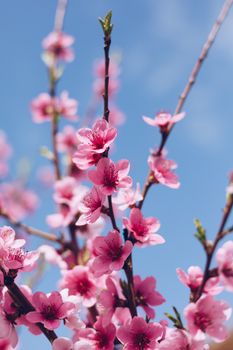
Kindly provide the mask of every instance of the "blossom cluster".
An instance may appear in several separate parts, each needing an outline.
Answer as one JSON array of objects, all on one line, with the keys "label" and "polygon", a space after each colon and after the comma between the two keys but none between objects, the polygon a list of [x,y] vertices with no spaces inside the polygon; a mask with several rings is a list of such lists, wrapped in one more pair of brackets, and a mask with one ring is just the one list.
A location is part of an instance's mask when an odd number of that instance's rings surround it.
[{"label": "blossom cluster", "polygon": [[[38,202],[36,194],[25,187],[22,181],[0,183],[0,215],[15,227],[0,226],[0,349],[10,350],[18,345],[17,329],[22,325],[35,336],[44,333],[52,344],[52,350],[112,350],[116,349],[131,350],[209,350],[209,341],[221,342],[227,339],[228,333],[226,322],[231,316],[231,306],[216,296],[224,291],[233,292],[233,241],[229,240],[216,250],[216,266],[210,270],[210,263],[205,272],[198,266],[190,266],[186,272],[180,268],[176,270],[179,280],[187,287],[190,298],[182,314],[174,308],[175,316],[168,314],[168,319],[159,319],[156,309],[166,302],[166,295],[161,294],[154,276],[142,277],[134,272],[132,256],[135,247],[142,248],[164,244],[166,239],[160,234],[160,221],[157,217],[144,215],[143,205],[147,192],[152,185],[178,189],[181,182],[174,171],[177,167],[176,162],[167,158],[167,152],[160,146],[151,151],[148,157],[149,174],[143,191],[138,183],[134,183],[130,170],[130,161],[126,159],[115,160],[113,151],[118,134],[117,125],[122,123],[122,115],[112,103],[119,86],[119,65],[111,59],[107,74],[106,61],[100,60],[94,65],[95,79],[93,86],[95,97],[98,101],[103,96],[105,104],[104,114],[77,128],[68,124],[59,132],[53,128],[53,151],[47,153],[47,157],[54,165],[55,173],[46,184],[52,183],[53,199],[56,208],[53,213],[46,216],[46,223],[55,235],[42,232],[19,222],[36,209]],[[53,127],[58,125],[59,119],[63,116],[66,122],[78,120],[77,113],[78,101],[70,98],[67,90],[57,95],[55,87],[62,75],[61,65],[74,60],[73,37],[61,31],[53,31],[43,41],[43,59],[50,74],[50,92],[41,94],[31,102],[32,119],[35,123],[50,122]],[[34,292],[19,279],[24,272],[39,269],[41,260],[59,267],[60,277],[56,290],[47,293],[40,291]],[[173,115],[161,110],[154,118],[142,117],[149,126],[158,128],[163,140],[169,135],[171,128],[185,117],[183,111]],[[201,242],[210,261],[214,255],[217,245],[230,231],[220,230],[214,242],[208,242],[203,226],[197,225],[197,238]],[[47,238],[60,246],[43,245],[32,251],[25,249],[26,239],[21,238],[18,228]],[[0,133],[0,178],[7,175],[7,162],[12,152],[4,133]],[[232,177],[227,190],[226,210],[230,211],[233,204]],[[70,337],[56,336],[56,329],[69,328]],[[63,172],[59,167],[61,158],[65,159]],[[105,107],[109,97],[111,103]]]}]

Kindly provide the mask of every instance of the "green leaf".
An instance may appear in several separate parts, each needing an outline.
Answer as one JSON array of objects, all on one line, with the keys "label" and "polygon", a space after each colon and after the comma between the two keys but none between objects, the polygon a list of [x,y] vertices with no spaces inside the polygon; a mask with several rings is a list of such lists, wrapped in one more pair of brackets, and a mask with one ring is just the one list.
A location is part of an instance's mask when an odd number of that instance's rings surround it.
[{"label": "green leaf", "polygon": [[194,222],[195,225],[197,230],[195,234],[195,236],[200,242],[203,246],[206,246],[207,239],[206,236],[206,231],[202,225],[199,219],[195,219]]},{"label": "green leaf", "polygon": [[99,22],[100,22],[102,28],[105,35],[106,36],[110,36],[113,28],[113,24],[111,23],[112,15],[112,11],[109,11],[105,17],[103,20],[103,18],[99,18]]}]

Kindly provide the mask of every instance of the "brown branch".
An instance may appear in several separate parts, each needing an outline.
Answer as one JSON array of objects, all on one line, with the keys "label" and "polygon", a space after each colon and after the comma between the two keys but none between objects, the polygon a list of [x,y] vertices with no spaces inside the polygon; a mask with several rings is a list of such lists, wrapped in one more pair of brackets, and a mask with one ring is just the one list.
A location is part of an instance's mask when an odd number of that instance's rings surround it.
[{"label": "brown branch", "polygon": [[[184,89],[179,98],[174,114],[180,113],[189,95],[191,89],[195,82],[199,72],[209,52],[224,21],[228,14],[233,3],[233,0],[226,0],[221,10],[219,15],[212,28],[197,60],[191,72],[190,76],[186,85]],[[165,146],[173,128],[174,128],[174,124],[169,127],[167,132],[162,134],[162,136],[159,148],[155,156],[160,156],[164,147]],[[150,172],[145,183],[143,192],[145,195],[138,205],[141,209],[147,193],[150,186],[151,181],[149,180]]]},{"label": "brown branch", "polygon": [[[4,277],[4,283],[8,290],[13,300],[20,308],[20,312],[25,315],[29,312],[34,311],[35,311],[35,309],[28,299],[26,297],[19,288],[14,281],[14,278],[6,274],[6,272],[1,268],[2,273],[3,271]],[[36,324],[41,331],[52,344],[57,337],[56,332],[46,329],[43,324],[38,322]]]},{"label": "brown branch", "polygon": [[[109,117],[109,104],[108,106],[109,100],[109,64],[110,62],[109,53],[111,42],[111,33],[112,29],[111,18],[111,11],[106,16],[104,20],[100,20],[101,25],[104,32],[104,43],[105,65],[105,71],[104,92],[103,96],[104,104],[104,113],[103,117],[108,123]],[[123,268],[125,272],[127,280],[129,296],[128,299],[129,309],[133,318],[137,313],[134,288],[133,271],[132,254],[130,254],[125,263]],[[108,197],[108,210],[107,214],[109,215],[113,228],[119,232],[121,232],[117,226],[113,208],[112,201],[112,197],[110,194]],[[103,154],[104,157],[108,157],[109,148]]]},{"label": "brown branch", "polygon": [[[58,131],[58,125],[59,115],[58,115],[56,110],[54,110],[51,123],[52,142],[53,150],[53,160],[55,175],[55,177],[58,181],[61,177],[61,174],[59,160],[59,154],[58,154],[56,138]],[[68,3],[68,0],[58,0],[57,8],[56,11],[54,27],[54,31],[60,32],[63,28],[66,11]],[[56,59],[55,56],[52,64],[49,68],[49,93],[52,99],[55,99],[56,95],[56,87],[58,80],[57,76],[56,75]]]},{"label": "brown branch", "polygon": [[233,228],[227,229],[229,230],[224,230],[233,206],[233,195],[231,195],[228,199],[224,209],[222,218],[219,229],[214,240],[213,245],[206,249],[206,263],[202,282],[200,286],[197,291],[196,295],[194,297],[194,302],[195,302],[200,298],[202,294],[210,273],[210,267],[212,260],[214,254],[217,246],[220,241],[225,235],[231,232],[232,232]]},{"label": "brown branch", "polygon": [[59,238],[55,235],[51,233],[48,233],[38,229],[24,224],[9,217],[9,215],[1,211],[0,213],[0,217],[1,216],[5,219],[11,224],[23,230],[27,233],[31,235],[34,235],[49,241],[56,242],[62,244],[64,243],[64,242],[62,238]]}]

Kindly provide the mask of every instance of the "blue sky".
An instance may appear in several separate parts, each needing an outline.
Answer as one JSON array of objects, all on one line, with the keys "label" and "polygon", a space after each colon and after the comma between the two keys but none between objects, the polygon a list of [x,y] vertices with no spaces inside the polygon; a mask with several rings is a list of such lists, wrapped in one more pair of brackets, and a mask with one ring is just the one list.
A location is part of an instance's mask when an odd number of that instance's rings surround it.
[{"label": "blue sky", "polygon": [[[147,0],[143,1],[84,0],[80,1],[70,0],[65,26],[65,31],[76,37],[75,48],[76,60],[67,67],[59,89],[68,89],[71,95],[80,101],[79,115],[84,116],[90,98],[92,79],[92,65],[95,59],[102,57],[102,34],[97,18],[112,8],[114,27],[112,42],[112,50],[121,54],[122,60],[121,89],[118,96],[118,105],[126,114],[127,122],[120,130],[114,159],[127,158],[131,161],[131,173],[135,181],[143,183],[147,173],[147,158],[149,149],[159,144],[159,132],[142,122],[142,115],[153,116],[160,108],[174,112],[178,97],[181,92],[211,27],[224,1]],[[144,212],[146,216],[157,216],[161,222],[161,233],[167,241],[165,245],[136,251],[134,255],[135,272],[144,276],[153,275],[157,278],[159,291],[163,293],[167,300],[167,305],[158,308],[158,316],[162,317],[164,311],[170,311],[172,305],[176,305],[181,311],[188,301],[188,292],[178,281],[174,269],[179,266],[186,269],[190,265],[204,264],[204,257],[202,249],[193,237],[194,230],[193,221],[195,217],[201,218],[211,240],[217,230],[225,200],[225,190],[228,172],[233,169],[232,156],[233,143],[232,134],[233,49],[232,44],[233,10],[228,17],[202,69],[195,85],[184,108],[187,118],[176,126],[167,145],[170,158],[176,160],[179,166],[178,171],[182,186],[179,190],[172,190],[162,187],[152,188],[145,203]],[[41,52],[41,40],[52,30],[56,1],[41,0],[37,1],[24,0],[23,2],[9,0],[1,5],[0,20],[0,39],[2,53],[0,57],[1,94],[0,115],[0,128],[5,130],[15,150],[12,165],[12,178],[17,169],[17,160],[26,156],[32,165],[34,175],[37,164],[46,165],[46,161],[40,158],[39,151],[41,145],[50,145],[48,124],[36,125],[32,123],[29,108],[30,101],[38,94],[47,90],[47,78],[44,66],[40,58]],[[51,203],[43,192],[38,215],[29,221],[34,225],[46,230],[45,212],[54,212]],[[23,333],[20,349],[27,350],[33,345],[34,349],[49,349],[47,342],[41,337],[36,339]],[[47,291],[55,288],[55,279],[51,284],[46,276],[39,287]],[[232,302],[233,298],[229,294],[225,296]]]}]

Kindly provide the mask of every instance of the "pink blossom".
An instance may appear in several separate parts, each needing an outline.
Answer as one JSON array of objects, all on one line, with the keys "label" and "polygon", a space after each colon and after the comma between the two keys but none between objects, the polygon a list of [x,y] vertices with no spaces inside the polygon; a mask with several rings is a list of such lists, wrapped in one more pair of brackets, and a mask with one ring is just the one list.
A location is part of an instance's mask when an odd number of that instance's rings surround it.
[{"label": "pink blossom", "polygon": [[25,252],[23,249],[19,248],[10,248],[7,250],[7,254],[4,258],[3,266],[7,271],[10,269],[16,270],[20,269],[22,271],[29,271],[33,269],[35,265],[35,263],[38,259],[38,253],[35,251],[29,252]]},{"label": "pink blossom", "polygon": [[60,337],[58,338],[53,341],[52,348],[54,350],[72,350],[73,348],[73,342],[68,338],[64,337]]},{"label": "pink blossom", "polygon": [[42,45],[46,52],[50,54],[56,59],[62,60],[68,62],[72,61],[74,58],[74,54],[72,48],[71,50],[71,46],[74,42],[74,38],[71,36],[62,32],[54,32],[56,31],[52,32],[43,40]]},{"label": "pink blossom", "polygon": [[108,277],[106,281],[106,289],[101,292],[98,301],[98,309],[102,317],[103,323],[104,324],[109,324],[116,309],[116,308],[121,306],[117,288],[112,278]]},{"label": "pink blossom", "polygon": [[79,218],[75,225],[77,225],[81,226],[86,224],[93,223],[99,218],[101,214],[101,210],[106,197],[98,188],[94,186],[91,190],[90,192],[85,195],[80,203],[79,209],[82,213]]},{"label": "pink blossom", "polygon": [[210,349],[208,345],[203,343],[203,341],[198,341],[191,338],[187,333],[182,330],[177,329],[173,329],[167,328],[166,332],[166,336],[164,340],[161,341],[158,347],[159,350],[172,350],[170,349],[177,350],[182,350],[186,349],[191,350],[206,350]]},{"label": "pink blossom", "polygon": [[39,254],[43,256],[44,260],[51,264],[57,265],[60,269],[65,269],[67,268],[67,264],[66,263],[62,258],[62,257],[57,251],[54,247],[47,245],[42,245],[36,250],[40,253]]},{"label": "pink blossom", "polygon": [[130,213],[130,218],[123,218],[123,223],[126,228],[131,232],[133,233],[133,236],[137,242],[136,244],[138,245],[142,245],[144,246],[148,244],[150,245],[161,244],[165,242],[164,238],[158,234],[154,233],[159,229],[160,225],[159,221],[156,218],[152,217],[144,218],[140,209],[136,208],[133,208]]},{"label": "pink blossom", "polygon": [[34,99],[31,103],[31,110],[33,118],[34,123],[42,123],[45,121],[50,121],[55,113],[56,111],[56,100],[52,98],[51,97],[48,93],[41,93],[39,96]]},{"label": "pink blossom", "polygon": [[96,302],[97,293],[97,289],[95,279],[88,266],[76,266],[71,270],[63,271],[63,277],[60,284],[61,288],[68,288],[69,292],[69,295],[76,295],[79,299],[79,301],[83,303],[84,306],[89,307],[93,306]]},{"label": "pink blossom", "polygon": [[0,184],[0,201],[5,213],[12,219],[17,221],[23,219],[27,216],[35,211],[38,206],[38,198],[36,194],[31,190],[27,189],[22,183],[18,182],[6,183],[7,182]]},{"label": "pink blossom", "polygon": [[226,289],[227,290],[231,292],[233,291],[233,241],[226,241],[228,242],[224,243],[222,247],[218,249],[216,256],[216,258],[218,265],[218,270],[220,277],[221,280],[223,284]]},{"label": "pink blossom", "polygon": [[55,188],[54,199],[58,205],[59,209],[59,213],[57,213],[47,216],[47,222],[50,226],[55,228],[69,225],[76,217],[79,210],[79,207],[81,200],[86,193],[87,192],[87,188],[77,183],[77,181],[72,177],[67,176],[60,180],[56,181],[54,188]]},{"label": "pink blossom", "polygon": [[87,344],[92,345],[91,349],[96,350],[113,350],[114,348],[114,341],[116,332],[116,328],[113,324],[103,325],[102,317],[100,315],[94,325],[94,329],[88,328],[82,330],[78,333],[78,337],[79,339],[89,341]]},{"label": "pink blossom", "polygon": [[10,344],[9,340],[5,339],[0,339],[0,349],[3,350],[11,350],[13,349]]},{"label": "pink blossom", "polygon": [[54,201],[58,204],[65,204],[69,205],[72,201],[76,193],[76,188],[77,184],[74,178],[67,176],[60,180],[56,181],[54,188],[55,188],[54,199]]},{"label": "pink blossom", "polygon": [[148,277],[143,280],[137,275],[138,276],[134,276],[134,284],[136,300],[137,306],[141,306],[144,310],[148,318],[152,319],[155,318],[155,312],[153,308],[150,306],[156,306],[160,305],[165,302],[165,300],[161,294],[157,291],[156,290],[156,279],[153,277]]},{"label": "pink blossom", "polygon": [[[203,272],[199,266],[192,266],[188,268],[188,272],[187,273],[181,269],[179,268],[176,269],[177,274],[180,281],[189,288],[194,295],[196,293],[202,282],[204,276]],[[217,277],[213,277],[208,279],[206,283],[204,288],[204,292],[213,295],[219,294],[222,290],[222,287],[219,286],[219,278]]]},{"label": "pink blossom", "polygon": [[92,265],[92,269],[94,272],[94,276],[98,277],[104,274],[110,273],[113,271],[118,271],[123,268],[124,262],[131,252],[133,247],[132,243],[129,240],[124,243],[119,232],[115,230],[110,231],[106,237],[96,237],[93,242],[94,252],[95,257]]},{"label": "pink blossom", "polygon": [[115,203],[120,210],[124,210],[134,205],[143,198],[141,193],[140,190],[140,186],[138,182],[135,190],[131,188],[120,189],[117,194],[117,196],[113,198],[113,203]]},{"label": "pink blossom", "polygon": [[102,193],[106,195],[110,195],[118,189],[116,188],[121,188],[130,187],[132,183],[131,177],[127,176],[129,171],[130,165],[128,160],[121,160],[116,164],[112,162],[109,158],[103,158],[99,160],[99,161],[95,170],[89,170],[88,175],[89,179],[97,186],[98,186]]},{"label": "pink blossom", "polygon": [[117,331],[117,337],[123,345],[123,350],[154,350],[163,333],[163,327],[158,323],[148,323],[141,317],[134,317],[129,325],[121,326]]},{"label": "pink blossom", "polygon": [[25,239],[15,239],[15,233],[13,229],[9,227],[5,226],[0,228],[0,259],[2,267],[7,271],[10,269],[18,270],[19,268],[23,271],[28,271],[33,268],[35,263],[38,258],[38,252],[26,252],[21,248],[25,243]]},{"label": "pink blossom", "polygon": [[18,337],[14,326],[14,322],[10,322],[12,321],[8,320],[7,315],[4,310],[0,307],[0,339],[4,338],[4,340],[8,340],[12,346],[14,348],[15,348],[18,342]]},{"label": "pink blossom", "polygon": [[58,100],[58,104],[57,109],[58,109],[58,113],[67,119],[71,121],[76,121],[78,120],[77,111],[78,107],[78,103],[77,100],[69,98],[69,95],[67,91],[63,91],[60,96]]},{"label": "pink blossom", "polygon": [[171,171],[177,167],[177,166],[175,162],[171,160],[168,160],[161,156],[159,157],[151,155],[150,155],[148,159],[148,163],[154,178],[155,183],[160,183],[171,188],[175,189],[179,188],[180,184],[180,183],[176,174]]},{"label": "pink blossom", "polygon": [[206,295],[201,298],[195,303],[191,303],[186,307],[184,311],[184,315],[187,321],[187,326],[190,333],[195,339],[200,340],[205,340],[205,334],[209,335],[212,338],[217,342],[222,342],[227,338],[228,334],[227,329],[223,323],[226,320],[228,320],[231,314],[231,309],[228,304],[224,301],[215,301],[211,295]]},{"label": "pink blossom", "polygon": [[115,139],[117,135],[117,130],[113,127],[109,125],[109,124],[106,120],[102,119],[98,119],[94,124],[92,128],[93,129],[85,128],[79,129],[78,133],[77,134],[78,140],[80,143],[79,147],[79,151],[86,152],[102,153],[112,144]]},{"label": "pink blossom", "polygon": [[52,330],[58,328],[62,319],[65,319],[69,311],[74,308],[74,304],[69,302],[63,302],[62,298],[59,292],[54,291],[49,296],[42,292],[37,292],[33,295],[32,299],[34,307],[35,307],[36,311],[29,312],[26,316],[26,319],[33,323],[42,322],[46,328]]},{"label": "pink blossom", "polygon": [[87,242],[87,244],[91,244],[91,246],[88,245],[88,250],[90,246],[90,250],[91,249],[92,243],[92,239],[97,236],[101,235],[102,232],[105,224],[105,222],[102,217],[99,217],[95,222],[91,224],[87,224],[79,226],[79,224],[76,228],[76,231],[77,235],[83,239],[89,240]]},{"label": "pink blossom", "polygon": [[56,97],[52,98],[48,93],[42,93],[32,101],[31,106],[31,110],[34,123],[42,123],[46,121],[51,121],[54,116],[58,117],[62,115],[69,120],[74,121],[78,120],[77,114],[76,116],[77,110],[78,102],[74,99],[69,98],[67,91],[63,91],[60,96],[61,97]]},{"label": "pink blossom", "polygon": [[85,170],[92,166],[97,164],[98,162],[102,157],[103,156],[99,153],[87,152],[79,151],[78,149],[78,151],[74,153],[74,155],[72,159],[73,163],[77,166],[78,169]]},{"label": "pink blossom", "polygon": [[152,126],[157,126],[162,130],[160,131],[165,132],[167,131],[169,126],[174,124],[181,120],[185,117],[185,113],[184,112],[174,115],[169,114],[171,113],[165,112],[159,112],[159,113],[155,115],[154,119],[144,116],[143,115],[143,120],[148,124]]},{"label": "pink blossom", "polygon": [[122,125],[125,121],[126,118],[123,112],[121,111],[116,107],[111,105],[110,107],[109,120],[109,124],[113,126],[118,126]]},{"label": "pink blossom", "polygon": [[72,156],[76,150],[76,149],[78,145],[78,140],[77,138],[75,129],[72,126],[68,125],[64,127],[63,131],[57,134],[57,146],[59,151],[62,152],[66,152]]}]

